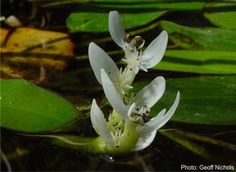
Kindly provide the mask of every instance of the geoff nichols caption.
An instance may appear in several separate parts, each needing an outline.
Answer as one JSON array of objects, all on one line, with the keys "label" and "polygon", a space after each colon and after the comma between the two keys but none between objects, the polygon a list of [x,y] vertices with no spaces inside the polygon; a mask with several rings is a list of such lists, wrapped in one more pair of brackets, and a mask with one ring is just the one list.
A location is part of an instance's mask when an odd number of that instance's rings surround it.
[{"label": "geoff nichols caption", "polygon": [[213,171],[211,170],[218,171],[231,171],[235,170],[234,165],[226,165],[218,164],[202,165],[204,164],[196,165],[188,165],[182,164],[181,163],[180,170],[185,171],[196,171],[194,170],[201,171],[201,170],[204,171],[210,170]]}]

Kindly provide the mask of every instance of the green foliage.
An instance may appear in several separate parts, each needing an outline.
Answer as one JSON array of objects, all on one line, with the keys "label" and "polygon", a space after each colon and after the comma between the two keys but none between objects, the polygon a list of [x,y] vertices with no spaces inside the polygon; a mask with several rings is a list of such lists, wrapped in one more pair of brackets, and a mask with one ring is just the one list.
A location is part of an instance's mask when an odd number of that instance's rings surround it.
[{"label": "green foliage", "polygon": [[[235,3],[217,3],[213,2],[215,3],[207,3],[206,6],[206,11],[204,14],[204,15],[209,21],[215,25],[223,28],[236,29],[236,24],[235,20],[236,18]],[[219,11],[209,10],[209,9],[213,9],[216,8],[220,9]],[[225,7],[225,11],[224,9]],[[207,9],[208,8],[208,11]],[[228,9],[230,10],[227,10]]]},{"label": "green foliage", "polygon": [[[71,32],[81,31],[82,32],[107,32],[108,30],[108,13],[102,13],[82,12],[75,12],[70,15],[67,20],[66,23]],[[158,12],[139,13],[135,14],[122,13],[121,15],[125,28],[129,29],[130,28],[141,26],[150,22],[163,14],[166,11],[156,11]]]},{"label": "green foliage", "polygon": [[236,95],[235,96],[236,88],[236,76],[204,76],[200,77],[186,78],[176,79],[172,79],[167,81],[167,88],[164,95],[163,99],[160,100],[153,109],[155,115],[158,112],[160,107],[165,108],[170,107],[170,100],[174,98],[177,90],[180,90],[181,94],[181,100],[176,112],[172,118],[172,121],[174,121],[192,124],[222,125],[236,125],[236,118],[235,113],[236,109],[235,105]]},{"label": "green foliage", "polygon": [[59,5],[66,4],[72,4],[81,3],[81,9],[71,13],[66,22],[67,26],[71,32],[81,31],[84,32],[107,32],[108,30],[107,19],[108,21],[108,12],[112,10],[116,10],[120,11],[123,21],[125,28],[129,29],[137,27],[142,26],[156,19],[166,12],[168,11],[179,10],[189,11],[190,10],[201,10],[204,6],[204,2],[175,2],[175,3],[156,1],[135,1],[131,0],[127,1],[121,0],[112,1],[110,2],[102,0],[99,0],[90,2],[72,1],[62,1],[58,3],[47,4],[47,6]]},{"label": "green foliage", "polygon": [[162,21],[161,24],[162,28],[167,31],[171,40],[172,41],[179,47],[187,49],[203,50],[232,51],[236,51],[236,31],[228,29],[212,28],[207,27],[207,28],[202,27],[202,28],[198,27],[198,28],[182,26],[178,24],[171,22],[166,21]]},{"label": "green foliage", "polygon": [[222,27],[223,28],[236,29],[236,25],[235,20],[236,16],[236,12],[220,12],[216,13],[205,13],[204,16],[215,25],[218,26]]},{"label": "green foliage", "polygon": [[140,1],[132,0],[117,0],[109,2],[108,2],[105,0],[96,0],[88,4],[93,7],[94,6],[98,8],[104,9],[105,8],[111,10],[118,10],[120,11],[127,10],[127,12],[134,12],[134,11],[138,12],[142,12],[164,10],[201,10],[204,6],[204,2],[187,2],[189,1],[184,2],[178,1],[174,1],[174,3],[167,2],[163,1],[150,1],[148,2],[144,0],[138,0]]},{"label": "green foliage", "polygon": [[197,73],[212,74],[236,74],[236,66],[235,68],[236,60],[236,52],[232,51],[231,52],[227,51],[208,51],[188,50],[170,50],[166,51],[165,56],[161,62],[161,63],[154,67],[153,69],[158,70],[166,70],[170,71],[187,72]]},{"label": "green foliage", "polygon": [[54,130],[64,126],[71,121],[76,118],[77,112],[76,108],[66,100],[56,94],[41,88],[25,80],[1,80],[1,126],[9,129],[16,130],[22,132],[40,132]]},{"label": "green foliage", "polygon": [[[167,81],[166,91],[163,96],[155,106],[151,110],[152,115],[156,115],[161,109],[165,108],[169,109],[175,97],[178,90],[179,90],[181,94],[180,103],[174,115],[171,119],[173,121],[191,124],[221,125],[236,125],[236,118],[235,113],[236,109],[235,105],[236,95],[235,96],[236,88],[236,76],[203,76],[201,77],[184,78],[176,79],[171,79]],[[138,89],[142,88],[146,84],[142,83],[137,84]]]}]

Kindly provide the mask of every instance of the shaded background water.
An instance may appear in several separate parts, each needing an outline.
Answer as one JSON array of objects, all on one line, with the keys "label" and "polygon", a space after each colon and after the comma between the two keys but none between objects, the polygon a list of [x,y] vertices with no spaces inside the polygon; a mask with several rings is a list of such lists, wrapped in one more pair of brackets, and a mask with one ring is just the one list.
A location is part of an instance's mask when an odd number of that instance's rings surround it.
[{"label": "shaded background water", "polygon": [[[9,162],[13,171],[181,171],[181,165],[195,165],[199,171],[199,165],[223,165],[236,167],[236,161],[235,118],[231,120],[233,122],[228,125],[219,125],[214,122],[212,126],[205,123],[192,123],[185,122],[183,117],[183,120],[172,120],[159,131],[154,142],[146,149],[142,151],[119,156],[89,153],[58,146],[51,143],[49,139],[37,137],[32,137],[20,135],[17,131],[1,128],[1,153],[5,155]],[[49,1],[28,0],[10,1],[3,0],[1,3],[1,16],[15,15],[22,23],[22,27],[27,27],[60,32],[67,33],[73,44],[73,58],[61,57],[63,61],[68,65],[64,68],[59,70],[54,68],[46,67],[46,80],[40,80],[40,64],[9,62],[8,59],[17,55],[14,54],[2,52],[1,62],[22,74],[22,78],[28,79],[44,88],[57,92],[78,107],[80,115],[72,124],[59,131],[48,133],[63,133],[90,136],[95,136],[96,134],[90,124],[89,111],[89,105],[94,96],[100,103],[105,102],[102,89],[96,80],[93,73],[90,68],[87,57],[87,51],[89,42],[93,41],[110,53],[114,60],[118,61],[123,56],[115,44],[109,38],[109,32],[98,32],[82,31],[70,32],[65,22],[71,13],[77,11],[81,12],[86,11],[92,12],[93,10],[102,11],[108,14],[109,8],[107,7],[97,8],[92,5],[92,1],[82,1],[82,3],[70,3],[62,4],[66,1],[54,1],[60,3],[49,6]],[[166,7],[167,12],[153,20],[142,25],[128,29],[129,33],[137,33],[146,39],[147,45],[162,31],[159,22],[164,20],[174,22],[184,26],[197,27],[217,27],[203,16],[204,9],[169,9]],[[148,73],[142,72],[137,78],[136,82],[150,80],[161,74],[168,80],[179,78],[185,78],[213,76],[226,76],[235,77],[235,71],[226,74],[175,70],[168,70],[163,67],[159,70],[152,70]],[[168,50],[184,50],[185,47],[178,46],[174,40],[169,38]],[[229,7],[210,9],[215,12],[220,11],[231,11],[235,12],[235,3]],[[15,77],[4,71],[1,71],[1,79],[8,79]],[[2,155],[1,162],[1,171],[7,171],[6,164]],[[2,22],[0,27],[8,29],[13,33],[15,29]],[[124,2],[117,2],[117,9],[122,12],[127,13],[127,9],[118,6]],[[138,13],[144,9],[128,9],[130,13]],[[212,108],[205,103],[199,105],[202,109]],[[145,4],[148,2],[136,2],[132,1],[126,3],[135,4]],[[235,104],[235,95],[229,98],[232,104]],[[227,109],[222,109],[215,112],[220,116],[221,111],[227,111]],[[228,95],[228,90],[216,90]],[[175,4],[180,1],[170,1],[164,3]],[[235,64],[235,55],[233,60],[226,63]],[[231,82],[231,88],[235,89],[235,82]],[[190,40],[189,44],[193,45],[195,40]],[[105,110],[109,111],[109,107],[105,104]],[[51,55],[46,55],[47,58],[55,58]],[[233,3],[233,1],[224,1],[224,3]],[[191,49],[198,50],[197,48],[193,46]],[[198,115],[198,110],[193,113]],[[191,1],[194,3],[203,1]],[[230,112],[235,110],[234,106]],[[232,53],[233,50],[226,50]],[[153,11],[158,10],[153,7]],[[184,89],[179,91],[184,93]],[[200,103],[196,99],[196,104]],[[189,114],[194,112],[190,111]],[[45,132],[43,134],[49,134]]]}]

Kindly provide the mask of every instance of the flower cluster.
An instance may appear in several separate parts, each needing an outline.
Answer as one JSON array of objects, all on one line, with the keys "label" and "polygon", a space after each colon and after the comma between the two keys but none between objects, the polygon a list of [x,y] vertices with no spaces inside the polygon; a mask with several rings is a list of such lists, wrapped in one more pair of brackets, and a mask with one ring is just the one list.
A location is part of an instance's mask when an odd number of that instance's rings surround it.
[{"label": "flower cluster", "polygon": [[113,60],[98,46],[92,42],[89,46],[89,59],[91,66],[98,81],[102,86],[106,96],[113,109],[108,118],[106,119],[102,111],[98,106],[95,100],[93,100],[90,114],[93,127],[100,137],[100,146],[105,152],[120,153],[142,150],[151,144],[155,137],[157,130],[165,124],[173,115],[179,103],[180,96],[179,91],[173,104],[169,110],[164,109],[157,114],[155,118],[150,118],[149,114],[151,109],[161,97],[165,90],[165,79],[161,76],[156,77],[155,79],[136,94],[134,93],[132,84],[136,76],[140,70],[147,72],[149,68],[151,68],[160,62],[164,54],[167,44],[168,36],[166,31],[162,31],[159,36],[158,35],[144,51],[143,49],[145,42],[139,35],[133,38],[126,34],[121,22],[119,14],[116,10],[109,13],[109,31],[111,36],[114,41],[124,52],[125,58],[121,59],[126,63],[126,67],[123,69],[119,69]]}]

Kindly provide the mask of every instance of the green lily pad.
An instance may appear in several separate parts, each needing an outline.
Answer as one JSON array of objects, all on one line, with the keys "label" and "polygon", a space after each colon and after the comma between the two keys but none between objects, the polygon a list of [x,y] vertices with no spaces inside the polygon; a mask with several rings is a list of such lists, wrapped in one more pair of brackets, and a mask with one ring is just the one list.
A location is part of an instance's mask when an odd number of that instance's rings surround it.
[{"label": "green lily pad", "polygon": [[1,127],[4,127],[8,129],[16,130],[22,132],[40,132],[54,130],[64,126],[76,118],[77,114],[77,109],[73,105],[63,98],[56,94],[39,87],[25,80],[1,80],[1,93],[0,98],[1,104]]}]

